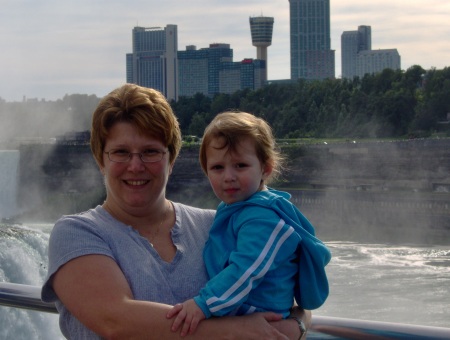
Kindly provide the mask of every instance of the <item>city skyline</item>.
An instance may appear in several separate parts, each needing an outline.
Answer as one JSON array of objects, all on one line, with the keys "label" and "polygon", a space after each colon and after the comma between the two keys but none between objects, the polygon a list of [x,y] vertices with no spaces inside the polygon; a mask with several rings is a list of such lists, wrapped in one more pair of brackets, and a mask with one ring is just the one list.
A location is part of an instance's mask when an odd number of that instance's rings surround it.
[{"label": "city skyline", "polygon": [[[61,99],[65,94],[93,94],[100,97],[126,81],[125,56],[131,49],[131,33],[134,26],[163,27],[171,23],[178,26],[178,50],[184,50],[188,44],[203,48],[212,43],[228,43],[234,52],[234,61],[256,57],[256,52],[251,40],[249,17],[262,15],[274,18],[272,45],[268,50],[268,80],[290,79],[289,16],[289,0],[239,2],[234,0],[223,3],[219,1],[195,0],[181,6],[173,0],[153,4],[149,1],[131,0],[126,3],[113,0],[103,7],[95,1],[80,0],[76,3],[52,0],[28,3],[0,0],[2,6],[0,40],[2,51],[0,58],[0,98],[9,101],[21,101],[23,97],[51,100]],[[384,0],[371,4],[362,4],[354,0],[330,0],[331,22],[331,48],[336,51],[335,64],[337,78],[341,75],[340,37],[343,31],[353,30],[360,25],[372,26],[372,49],[384,49],[397,48],[402,58],[402,70],[416,64],[426,69],[450,66],[450,24],[448,20],[450,13],[450,5],[437,0],[391,1]]]}]

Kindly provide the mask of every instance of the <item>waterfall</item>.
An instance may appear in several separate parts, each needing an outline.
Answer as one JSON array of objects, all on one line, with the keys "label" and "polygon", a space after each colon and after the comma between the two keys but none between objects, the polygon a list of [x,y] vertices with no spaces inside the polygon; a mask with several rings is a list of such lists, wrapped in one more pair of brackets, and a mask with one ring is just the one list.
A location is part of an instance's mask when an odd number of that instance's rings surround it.
[{"label": "waterfall", "polygon": [[[0,223],[0,282],[7,282],[40,286],[42,285],[47,273],[48,251],[48,243],[49,235],[52,225],[45,225],[21,226]],[[50,339],[55,340],[63,338],[58,326],[58,315],[10,307],[0,306],[0,339],[40,339],[45,340]]]},{"label": "waterfall", "polygon": [[16,201],[17,197],[18,175],[20,152],[17,150],[0,150],[0,219],[7,219],[13,217],[17,214],[17,203]]}]

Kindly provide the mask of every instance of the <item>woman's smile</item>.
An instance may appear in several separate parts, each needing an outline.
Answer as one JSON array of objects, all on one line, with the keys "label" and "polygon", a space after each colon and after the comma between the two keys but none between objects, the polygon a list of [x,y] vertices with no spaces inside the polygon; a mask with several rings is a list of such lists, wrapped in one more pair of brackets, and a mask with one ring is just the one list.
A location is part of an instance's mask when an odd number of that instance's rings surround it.
[{"label": "woman's smile", "polygon": [[124,181],[127,185],[134,186],[142,186],[148,183],[150,181],[146,180],[124,180]]}]

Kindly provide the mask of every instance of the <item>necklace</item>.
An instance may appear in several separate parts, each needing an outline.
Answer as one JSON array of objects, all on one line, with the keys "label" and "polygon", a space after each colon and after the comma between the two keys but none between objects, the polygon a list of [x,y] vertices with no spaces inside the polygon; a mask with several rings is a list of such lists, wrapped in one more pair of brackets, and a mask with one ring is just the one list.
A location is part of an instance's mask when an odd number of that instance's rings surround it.
[{"label": "necklace", "polygon": [[168,210],[170,210],[170,205],[169,207],[166,203],[165,206],[165,210],[162,219],[157,228],[155,232],[153,235],[149,235],[149,240],[152,247],[154,247],[153,242],[154,240],[159,234],[161,227],[165,221],[166,219]]}]

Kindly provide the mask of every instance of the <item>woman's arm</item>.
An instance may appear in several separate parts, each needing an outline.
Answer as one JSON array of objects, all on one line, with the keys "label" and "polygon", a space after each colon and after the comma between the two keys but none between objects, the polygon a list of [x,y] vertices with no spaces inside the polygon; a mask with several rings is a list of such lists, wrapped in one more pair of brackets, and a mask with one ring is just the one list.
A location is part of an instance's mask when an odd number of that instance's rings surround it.
[{"label": "woman's arm", "polygon": [[[179,333],[171,332],[172,320],[166,318],[166,314],[170,310],[171,306],[154,302],[134,300],[131,290],[121,270],[111,258],[101,255],[87,255],[71,260],[59,269],[53,277],[53,287],[60,300],[73,315],[87,327],[106,339],[142,339],[180,339]],[[279,316],[273,313],[258,313],[251,316],[214,318],[202,322],[192,338],[197,339],[210,338],[219,339],[223,338],[234,339],[288,339],[268,322],[279,320]],[[288,329],[295,331],[294,323],[287,321],[282,321]]]}]

